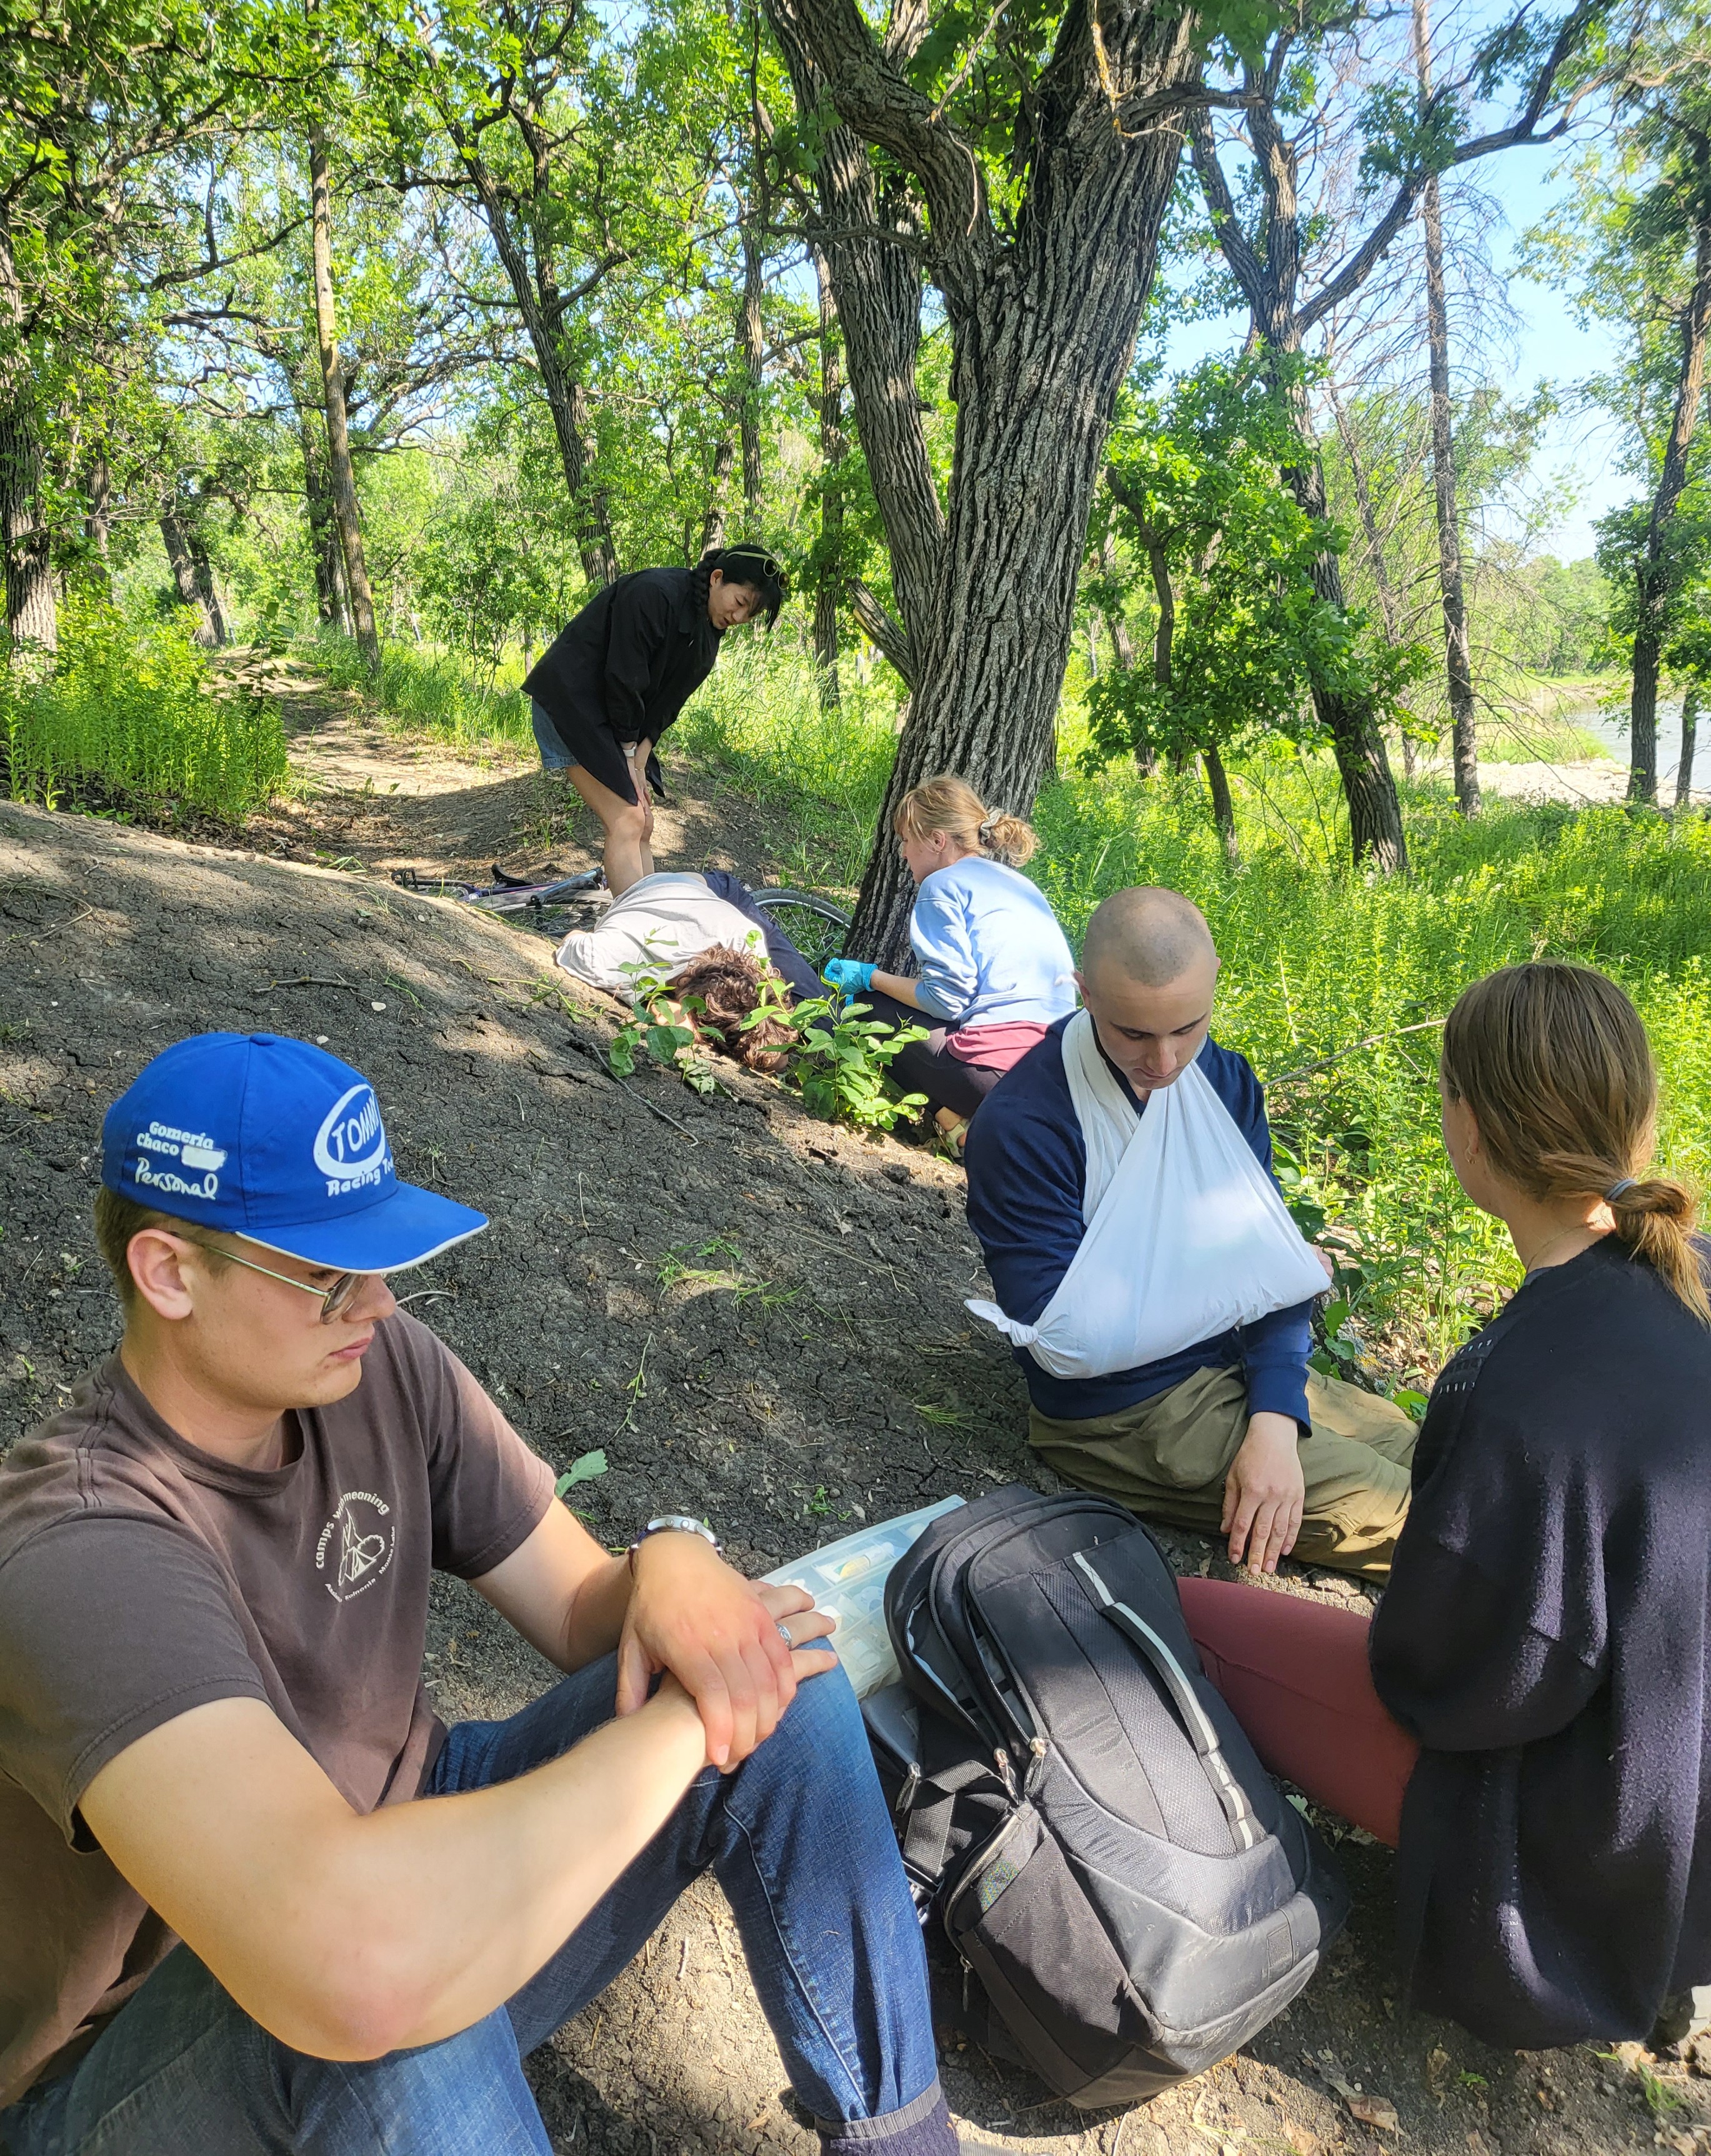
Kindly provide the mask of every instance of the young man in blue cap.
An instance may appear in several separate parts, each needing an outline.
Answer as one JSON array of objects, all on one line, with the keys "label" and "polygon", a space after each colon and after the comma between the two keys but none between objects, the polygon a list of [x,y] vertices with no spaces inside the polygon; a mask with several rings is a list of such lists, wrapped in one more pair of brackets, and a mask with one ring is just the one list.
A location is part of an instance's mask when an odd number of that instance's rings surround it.
[{"label": "young man in blue cap", "polygon": [[[619,1973],[691,1880],[711,1867],[729,1895],[798,2099],[838,2156],[951,2156],[958,2144],[938,2087],[920,1934],[851,1696],[805,1595],[742,1579],[699,1522],[666,1515],[614,1560],[553,1498],[552,1478],[454,1355],[397,1306],[384,1278],[480,1230],[480,1214],[397,1179],[374,1092],[357,1072],[313,1047],[268,1034],[188,1040],[153,1060],[107,1115],[96,1230],[126,1308],[120,1350],[0,1466],[0,2143],[16,2156],[548,2151],[520,2060]],[[463,1576],[568,1676],[509,1722],[442,1727],[420,1684],[429,1585],[434,1568]]]}]

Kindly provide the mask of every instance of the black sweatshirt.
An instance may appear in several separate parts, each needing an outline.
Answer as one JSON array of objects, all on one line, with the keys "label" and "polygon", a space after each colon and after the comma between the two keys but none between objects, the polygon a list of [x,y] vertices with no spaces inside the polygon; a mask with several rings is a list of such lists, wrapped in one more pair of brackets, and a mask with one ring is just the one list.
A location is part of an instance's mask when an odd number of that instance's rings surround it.
[{"label": "black sweatshirt", "polygon": [[1414,2003],[1453,2017],[1490,2043],[1529,2048],[1647,2035],[1664,1994],[1711,1979],[1711,1336],[1648,1266],[1607,1239],[1568,1263],[1531,1276],[1504,1312],[1448,1365],[1436,1386],[1414,1460],[1412,1504],[1371,1635],[1372,1673],[1384,1703],[1425,1747],[1406,1791],[1399,1858],[1399,1922],[1405,1979]]},{"label": "black sweatshirt", "polygon": [[707,618],[706,590],[688,568],[655,568],[627,573],[599,592],[558,635],[524,680],[523,690],[541,707],[567,749],[596,779],[627,801],[636,798],[621,747],[645,739],[656,743],[716,664],[722,635]]}]

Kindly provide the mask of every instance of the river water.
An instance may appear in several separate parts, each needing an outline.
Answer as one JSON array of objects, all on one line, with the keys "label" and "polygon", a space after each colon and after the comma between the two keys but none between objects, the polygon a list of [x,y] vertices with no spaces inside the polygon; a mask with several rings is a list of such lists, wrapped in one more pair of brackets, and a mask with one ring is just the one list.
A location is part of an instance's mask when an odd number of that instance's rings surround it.
[{"label": "river water", "polygon": [[[1666,802],[1673,800],[1679,757],[1682,700],[1678,697],[1658,700],[1657,757],[1659,797]],[[1556,715],[1563,721],[1595,735],[1624,766],[1631,755],[1626,714],[1616,716],[1590,706],[1580,709],[1567,709]],[[1711,789],[1711,713],[1702,708],[1697,732],[1692,786],[1696,789]]]}]

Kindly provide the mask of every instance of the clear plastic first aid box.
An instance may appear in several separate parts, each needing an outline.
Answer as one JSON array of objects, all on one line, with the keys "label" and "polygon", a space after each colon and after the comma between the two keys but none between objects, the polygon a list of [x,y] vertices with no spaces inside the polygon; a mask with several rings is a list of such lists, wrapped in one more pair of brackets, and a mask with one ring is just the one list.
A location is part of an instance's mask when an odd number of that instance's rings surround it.
[{"label": "clear plastic first aid box", "polygon": [[898,1672],[886,1630],[883,1605],[886,1581],[893,1565],[933,1520],[965,1502],[958,1495],[900,1517],[876,1524],[803,1557],[765,1576],[768,1584],[799,1586],[812,1596],[815,1608],[836,1616],[838,1628],[830,1640],[859,1698],[896,1679]]}]

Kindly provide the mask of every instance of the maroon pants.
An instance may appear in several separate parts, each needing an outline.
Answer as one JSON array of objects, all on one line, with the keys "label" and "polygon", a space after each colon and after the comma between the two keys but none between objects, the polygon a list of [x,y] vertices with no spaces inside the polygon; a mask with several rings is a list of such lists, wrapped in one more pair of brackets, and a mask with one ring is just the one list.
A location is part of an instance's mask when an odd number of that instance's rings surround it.
[{"label": "maroon pants", "polygon": [[1179,1581],[1181,1604],[1208,1676],[1225,1700],[1267,1769],[1297,1785],[1311,1799],[1394,1848],[1399,1840],[1402,1799],[1420,1748],[1384,1708],[1372,1682],[1367,1656],[1369,1620],[1365,1614],[1236,1582],[1189,1578]]}]

